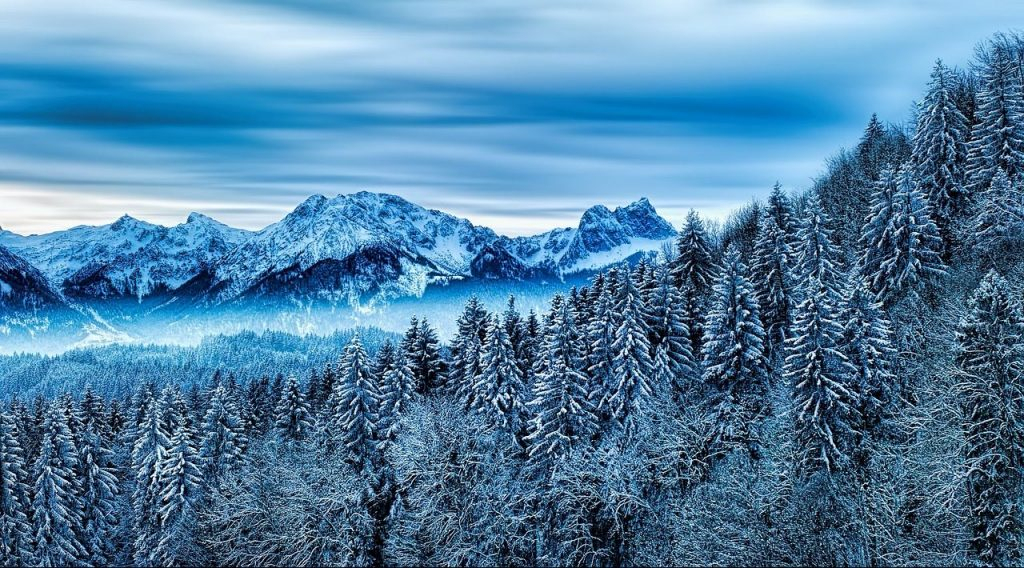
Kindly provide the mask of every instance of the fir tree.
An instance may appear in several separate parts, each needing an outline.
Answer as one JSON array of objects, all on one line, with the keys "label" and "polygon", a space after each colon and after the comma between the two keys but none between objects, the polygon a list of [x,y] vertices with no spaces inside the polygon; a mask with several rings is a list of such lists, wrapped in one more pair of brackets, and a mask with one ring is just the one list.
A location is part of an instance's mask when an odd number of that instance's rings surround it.
[{"label": "fir tree", "polygon": [[661,263],[652,269],[655,285],[650,293],[649,310],[649,327],[651,331],[651,341],[656,353],[661,353],[662,360],[658,367],[658,388],[670,388],[672,392],[672,399],[679,404],[695,378],[697,365],[691,347],[689,326],[686,324],[681,291],[674,286],[672,274],[667,263]]},{"label": "fir tree", "polygon": [[677,242],[677,256],[673,261],[673,273],[677,287],[691,289],[700,297],[704,297],[709,293],[714,282],[717,269],[713,249],[705,229],[703,222],[695,211],[691,210],[688,214],[685,225],[679,235]]},{"label": "fir tree", "polygon": [[618,324],[611,349],[614,355],[610,376],[610,387],[601,405],[612,420],[625,428],[627,435],[636,431],[637,422],[648,410],[649,399],[653,394],[652,384],[653,364],[646,325],[647,317],[634,281],[627,274],[623,277],[616,293],[615,302],[612,309],[617,316]]},{"label": "fir tree", "polygon": [[1022,561],[1021,538],[1024,522],[1020,496],[1024,490],[1024,387],[1024,314],[1019,297],[1002,277],[991,271],[984,279],[971,300],[968,313],[957,329],[957,366],[961,380],[961,398],[964,409],[964,430],[966,442],[968,504],[970,508],[971,550],[982,565],[1017,566]]},{"label": "fir tree", "polygon": [[588,439],[598,428],[596,412],[587,391],[587,377],[584,371],[586,364],[581,344],[584,338],[576,324],[573,313],[567,304],[563,304],[557,313],[549,334],[545,337],[543,357],[547,362],[542,373],[538,377],[533,399],[530,404],[533,414],[527,439],[530,456],[536,459],[547,458],[559,458],[566,455],[577,444]]},{"label": "fir tree", "polygon": [[349,451],[355,463],[360,467],[374,457],[379,416],[380,394],[373,379],[369,358],[361,343],[360,337],[357,333],[344,348],[339,367],[339,382],[328,401],[329,417],[328,427],[332,428],[339,443]]},{"label": "fir tree", "polygon": [[751,279],[755,289],[761,316],[765,328],[766,354],[775,346],[781,346],[787,337],[791,320],[791,315],[794,292],[794,284],[791,272],[795,259],[791,244],[791,238],[779,225],[770,208],[765,210],[759,229],[759,233],[755,245],[751,269]]},{"label": "fir tree", "polygon": [[312,417],[304,395],[301,390],[297,379],[293,376],[289,376],[284,388],[281,399],[277,403],[275,413],[275,428],[278,436],[283,440],[295,442],[305,439],[308,435],[312,428]]},{"label": "fir tree", "polygon": [[137,424],[134,429],[131,465],[135,478],[132,502],[134,517],[135,554],[134,563],[140,565],[152,565],[157,561],[152,555],[157,546],[159,535],[160,480],[162,460],[169,445],[168,433],[162,424],[160,403],[154,399],[151,389],[144,387],[137,392],[136,398],[139,408],[137,416]]},{"label": "fir tree", "polygon": [[77,565],[86,559],[87,552],[80,540],[83,505],[78,495],[74,475],[79,466],[79,457],[63,410],[54,405],[47,414],[43,427],[42,445],[34,469],[35,480],[33,494],[34,560],[44,566],[64,566]]},{"label": "fir tree", "polygon": [[911,173],[905,169],[900,175],[887,170],[872,201],[872,209],[861,239],[863,249],[861,261],[861,268],[872,289],[883,303],[890,304],[903,295],[916,293],[922,286],[945,274],[945,266],[941,258],[942,242],[936,226],[932,220],[927,202],[915,186]]},{"label": "fir tree", "polygon": [[912,163],[913,172],[919,184],[918,189],[927,197],[936,220],[943,232],[946,242],[950,242],[952,236],[949,231],[952,221],[964,213],[967,204],[964,186],[967,149],[966,142],[969,132],[969,125],[966,118],[957,106],[954,97],[955,82],[951,72],[938,60],[934,68],[925,98],[921,103],[915,134],[913,138]]},{"label": "fir tree", "polygon": [[0,566],[13,566],[28,565],[32,563],[32,526],[28,518],[29,500],[28,475],[25,468],[24,455],[19,439],[19,434],[14,416],[5,412],[0,412]]},{"label": "fir tree", "polygon": [[996,43],[987,54],[981,78],[981,87],[977,97],[976,121],[972,128],[968,151],[967,175],[969,188],[976,195],[988,189],[998,170],[1004,171],[1011,180],[1024,173],[1024,96],[1021,91],[1019,70],[1013,56],[1005,46]]},{"label": "fir tree", "polygon": [[752,427],[767,411],[766,393],[767,389],[767,364],[764,354],[765,333],[761,322],[757,300],[752,286],[746,277],[746,270],[737,248],[731,245],[725,254],[724,265],[720,279],[714,288],[705,330],[703,380],[712,392],[716,431],[714,446],[721,449],[735,442],[743,445],[756,457],[759,453],[757,435]]},{"label": "fir tree", "polygon": [[863,430],[867,433],[875,432],[884,418],[892,414],[893,406],[900,397],[900,389],[893,371],[893,362],[896,358],[896,351],[892,345],[892,327],[887,315],[863,280],[854,274],[851,278],[842,319],[844,328],[843,343],[850,362],[855,368],[853,382],[861,396],[860,415],[863,421]]},{"label": "fir tree", "polygon": [[[217,386],[211,394],[209,408],[204,418],[202,429],[203,436],[200,453],[205,481],[213,485],[218,484],[227,473],[235,469],[241,464],[247,443],[237,403],[230,394],[229,389],[224,386]],[[172,427],[169,432],[178,431]]]},{"label": "fir tree", "polygon": [[1012,183],[1004,170],[998,169],[989,187],[980,193],[971,225],[976,250],[1002,252],[1001,246],[1018,243],[1024,238],[1024,193]]},{"label": "fir tree", "polygon": [[483,370],[472,387],[475,393],[476,408],[486,416],[491,425],[513,436],[517,435],[522,424],[523,402],[525,387],[521,370],[515,360],[515,353],[505,327],[498,318],[494,316],[487,328],[483,361]]},{"label": "fir tree", "polygon": [[405,356],[406,361],[416,380],[417,386],[417,393],[423,395],[433,391],[442,385],[445,371],[439,350],[439,342],[434,330],[424,318],[421,322],[414,318],[402,344],[402,351]]},{"label": "fir tree", "polygon": [[104,425],[96,419],[100,404],[97,397],[92,398],[88,396],[83,399],[83,412],[85,416],[85,423],[80,450],[80,469],[83,507],[81,540],[86,550],[86,559],[90,565],[107,565],[111,563],[115,551],[111,541],[118,523],[116,511],[120,489],[116,474],[117,468],[114,462],[114,454],[104,433]]},{"label": "fir tree", "polygon": [[462,401],[467,408],[476,406],[474,385],[483,370],[483,346],[490,315],[474,295],[467,303],[463,312],[456,322],[457,332],[451,346],[451,368],[448,376],[449,384],[458,401]]},{"label": "fir tree", "polygon": [[380,438],[387,441],[395,439],[400,418],[408,406],[416,398],[416,379],[402,354],[396,354],[396,358],[393,368],[385,373],[382,380],[380,390]]},{"label": "fir tree", "polygon": [[194,436],[189,426],[181,423],[172,435],[160,465],[160,507],[158,513],[160,533],[156,548],[152,554],[160,565],[169,566],[188,564],[203,564],[196,538],[197,512],[202,481],[200,468],[201,460],[195,446]]}]

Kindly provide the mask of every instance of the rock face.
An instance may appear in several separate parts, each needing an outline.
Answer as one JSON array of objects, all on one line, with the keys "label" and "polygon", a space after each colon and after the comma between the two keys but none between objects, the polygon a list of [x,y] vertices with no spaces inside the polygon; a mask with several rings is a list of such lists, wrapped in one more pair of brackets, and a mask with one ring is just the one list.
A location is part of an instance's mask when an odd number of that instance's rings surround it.
[{"label": "rock face", "polygon": [[427,209],[393,195],[363,192],[330,198],[314,194],[278,222],[256,232],[235,229],[194,212],[185,223],[167,228],[125,216],[110,225],[79,227],[49,234],[24,236],[0,230],[0,242],[11,259],[21,258],[22,287],[36,290],[23,301],[93,301],[123,298],[165,297],[208,305],[257,299],[316,300],[360,304],[422,294],[429,284],[462,279],[515,280],[559,276],[598,269],[645,252],[654,251],[677,234],[645,198],[613,211],[601,205],[587,209],[576,228],[555,229],[537,236],[509,238],[446,213]]},{"label": "rock face", "polygon": [[35,312],[63,306],[64,302],[59,293],[52,288],[44,275],[24,259],[0,245],[0,311],[4,315]]}]

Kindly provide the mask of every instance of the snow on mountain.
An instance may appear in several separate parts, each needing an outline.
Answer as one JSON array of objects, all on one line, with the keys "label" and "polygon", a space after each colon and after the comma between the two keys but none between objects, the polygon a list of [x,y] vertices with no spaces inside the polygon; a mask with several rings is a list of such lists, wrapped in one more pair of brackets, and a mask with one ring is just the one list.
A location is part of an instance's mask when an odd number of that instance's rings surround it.
[{"label": "snow on mountain", "polygon": [[59,288],[74,275],[87,267],[100,267],[121,256],[133,254],[163,235],[168,229],[124,215],[113,223],[100,226],[79,226],[68,230],[39,235],[22,236],[6,231],[0,231],[0,243],[29,261],[44,274],[55,287]]},{"label": "snow on mountain", "polygon": [[246,294],[264,295],[283,291],[297,291],[314,296],[355,299],[365,294],[419,295],[432,280],[469,274],[471,261],[484,246],[498,238],[490,229],[475,226],[467,220],[434,210],[428,210],[394,195],[360,192],[329,199],[320,195],[310,197],[281,221],[262,230],[218,262],[211,268],[209,287],[216,300],[227,300]]},{"label": "snow on mountain", "polygon": [[66,286],[68,293],[78,297],[96,297],[133,296],[141,298],[157,292],[175,290],[249,238],[253,233],[245,230],[232,228],[199,213],[191,213],[186,222],[167,229],[159,236],[137,251],[119,256],[104,264],[87,265],[73,275]]},{"label": "snow on mountain", "polygon": [[570,274],[586,270],[598,269],[623,260],[639,252],[659,250],[664,242],[674,239],[676,232],[672,226],[660,216],[645,197],[624,207],[619,207],[612,211],[602,205],[592,207],[584,213],[577,227],[557,229],[535,236],[506,239],[505,247],[528,265],[561,274]]},{"label": "snow on mountain", "polygon": [[126,215],[110,225],[76,227],[66,231],[24,237],[10,232],[0,232],[0,242],[21,253],[44,272],[52,284],[71,296],[82,298],[105,298],[123,296],[143,297],[157,291],[176,289],[249,237],[251,232],[229,227],[201,214],[192,213],[186,222],[169,228],[144,222]]},{"label": "snow on mountain", "polygon": [[0,245],[0,312],[6,316],[16,312],[37,310],[62,306],[64,303],[58,292],[53,289],[44,275],[23,258]]}]

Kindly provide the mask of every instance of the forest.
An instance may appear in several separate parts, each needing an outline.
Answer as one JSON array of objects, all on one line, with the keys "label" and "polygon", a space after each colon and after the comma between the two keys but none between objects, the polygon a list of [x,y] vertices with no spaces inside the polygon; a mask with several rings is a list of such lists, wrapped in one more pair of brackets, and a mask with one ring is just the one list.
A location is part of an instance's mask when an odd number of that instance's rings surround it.
[{"label": "forest", "polygon": [[0,565],[9,566],[135,565],[139,566],[676,565],[1019,566],[1024,560],[1024,312],[1024,37],[1002,33],[980,45],[970,69],[953,69],[938,61],[909,126],[885,124],[873,115],[856,146],[834,155],[810,188],[787,192],[777,185],[766,200],[751,202],[719,226],[691,211],[670,254],[614,267],[551,301],[547,310],[522,313],[510,297],[507,309],[493,314],[473,299],[460,310],[455,337],[443,343],[429,320],[415,317],[403,337],[368,329],[316,339],[309,352],[268,365],[255,333],[230,343],[221,367],[209,352],[173,368],[133,355],[142,371],[98,392],[85,380],[33,386],[31,373],[5,378],[9,396],[0,415]]}]

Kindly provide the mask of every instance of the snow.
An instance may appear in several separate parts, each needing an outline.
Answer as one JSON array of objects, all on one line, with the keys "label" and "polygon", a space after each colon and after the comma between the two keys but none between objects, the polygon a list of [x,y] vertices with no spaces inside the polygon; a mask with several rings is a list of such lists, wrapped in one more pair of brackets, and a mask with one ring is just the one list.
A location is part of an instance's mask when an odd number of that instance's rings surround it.
[{"label": "snow", "polygon": [[13,289],[11,285],[4,281],[0,279],[0,295],[5,296],[13,295]]}]

